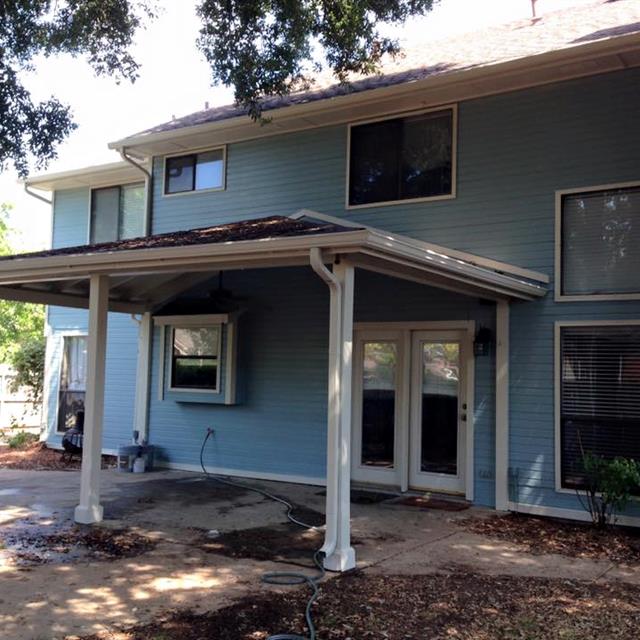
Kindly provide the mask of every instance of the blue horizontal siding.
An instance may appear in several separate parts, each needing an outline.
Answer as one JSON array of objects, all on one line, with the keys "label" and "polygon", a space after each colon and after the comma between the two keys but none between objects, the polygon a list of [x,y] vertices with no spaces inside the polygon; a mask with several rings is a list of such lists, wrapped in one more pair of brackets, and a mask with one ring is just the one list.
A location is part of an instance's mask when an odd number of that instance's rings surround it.
[{"label": "blue horizontal siding", "polygon": [[[155,158],[152,230],[157,233],[273,214],[288,214],[304,207],[549,273],[553,278],[555,190],[639,179],[639,70],[629,70],[469,101],[459,104],[457,197],[452,200],[344,210],[347,127],[341,125],[232,144],[228,148],[227,187],[224,191],[166,197],[162,195],[162,158]],[[208,455],[208,463],[233,468],[318,476],[324,474],[327,304],[325,287],[305,269],[229,273],[224,283],[248,294],[250,311],[242,320],[239,344],[246,402],[238,407],[208,406],[151,401],[151,432],[171,460],[195,465],[204,427],[213,422],[220,434]],[[555,303],[552,290],[542,301],[513,303],[511,310],[510,445],[512,470],[522,479],[518,500],[534,505],[580,508],[574,496],[555,492],[554,461],[554,321],[576,319],[640,319],[639,302]],[[494,328],[494,308],[473,299],[376,276],[357,274],[357,317],[363,321],[475,319]],[[494,489],[494,355],[476,360],[476,494],[480,503],[492,504]],[[56,193],[55,246],[85,242],[88,193],[76,190]],[[79,316],[74,311],[50,315],[52,326],[73,325]],[[120,355],[126,363],[134,348],[122,345]]]}]

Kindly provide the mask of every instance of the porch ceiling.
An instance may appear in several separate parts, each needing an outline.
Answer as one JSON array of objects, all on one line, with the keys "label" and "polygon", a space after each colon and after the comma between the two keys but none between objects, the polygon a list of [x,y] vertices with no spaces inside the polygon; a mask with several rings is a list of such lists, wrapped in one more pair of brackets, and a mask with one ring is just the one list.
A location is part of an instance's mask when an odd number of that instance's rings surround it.
[{"label": "porch ceiling", "polygon": [[102,274],[110,276],[109,310],[139,314],[154,310],[181,294],[213,278],[221,270],[309,265],[311,248],[319,248],[327,264],[341,258],[348,260],[356,267],[463,293],[495,299],[533,299],[545,295],[548,278],[542,274],[369,228],[336,224],[336,220],[307,212],[289,218],[278,216],[208,228],[92,246],[76,247],[0,258],[0,298],[38,303],[81,308],[88,308],[90,275]]}]

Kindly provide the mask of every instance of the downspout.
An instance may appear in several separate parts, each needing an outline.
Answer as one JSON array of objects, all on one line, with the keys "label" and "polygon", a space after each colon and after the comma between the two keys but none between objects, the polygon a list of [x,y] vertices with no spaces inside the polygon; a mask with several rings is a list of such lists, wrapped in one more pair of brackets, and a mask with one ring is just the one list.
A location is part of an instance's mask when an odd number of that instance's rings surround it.
[{"label": "downspout", "polygon": [[126,147],[122,147],[118,152],[123,160],[143,173],[145,177],[145,235],[149,235],[150,233],[152,206],[152,185],[153,181],[152,174],[149,170],[142,165],[131,158],[127,153]]},{"label": "downspout", "polygon": [[23,187],[25,192],[32,197],[36,198],[37,199],[50,205],[52,204],[52,200],[47,199],[47,198],[29,190],[29,184],[26,182],[24,182]]},{"label": "downspout", "polygon": [[[334,457],[333,465],[328,465],[327,472],[327,503],[332,505],[333,509],[327,509],[327,513],[332,513],[326,524],[325,541],[321,550],[327,558],[335,551],[337,542],[338,487],[339,483],[339,466],[337,458],[340,444],[340,427],[339,423],[340,409],[340,366],[339,347],[341,332],[341,307],[342,289],[339,281],[325,265],[319,248],[313,246],[310,250],[310,264],[317,275],[329,286],[330,294],[329,342],[328,367],[329,371],[328,390],[329,394],[327,430],[327,447],[328,457]],[[329,479],[330,473],[332,477],[331,483]]]}]

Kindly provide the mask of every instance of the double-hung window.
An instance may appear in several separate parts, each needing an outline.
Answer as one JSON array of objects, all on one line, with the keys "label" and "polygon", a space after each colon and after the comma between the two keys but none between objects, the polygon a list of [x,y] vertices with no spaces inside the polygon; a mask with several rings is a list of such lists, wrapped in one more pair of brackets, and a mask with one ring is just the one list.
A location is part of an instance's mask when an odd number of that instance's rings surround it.
[{"label": "double-hung window", "polygon": [[194,390],[218,392],[219,386],[221,334],[221,325],[209,326],[187,326],[183,327],[175,326],[172,330],[171,388],[177,390]]},{"label": "double-hung window", "polygon": [[455,190],[455,108],[441,110],[359,124],[350,126],[348,205],[354,207],[433,198],[453,197]]},{"label": "double-hung window", "polygon": [[91,201],[90,243],[93,244],[143,236],[145,232],[145,193],[144,182],[91,190]]},{"label": "double-hung window", "polygon": [[558,323],[559,363],[558,416],[561,484],[563,488],[579,488],[583,481],[583,455],[591,454],[611,459],[619,456],[640,459],[640,323],[621,322],[594,324],[580,323]]},{"label": "double-hung window", "polygon": [[557,298],[562,299],[585,299],[640,297],[640,185],[634,186],[614,186],[576,192],[558,192],[557,225],[560,234],[557,240]]},{"label": "double-hung window", "polygon": [[220,190],[224,188],[225,176],[225,148],[219,148],[208,151],[178,156],[166,157],[165,162],[164,185],[164,194],[167,195],[205,190]]}]

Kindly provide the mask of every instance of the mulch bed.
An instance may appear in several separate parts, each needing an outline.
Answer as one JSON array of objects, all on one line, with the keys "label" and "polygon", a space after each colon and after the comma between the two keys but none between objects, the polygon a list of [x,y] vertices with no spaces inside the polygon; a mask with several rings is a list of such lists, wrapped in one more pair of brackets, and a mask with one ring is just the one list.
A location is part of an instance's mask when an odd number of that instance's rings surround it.
[{"label": "mulch bed", "polygon": [[[0,446],[0,469],[37,470],[52,470],[56,471],[65,470],[80,470],[81,460],[76,456],[69,460],[67,456],[63,457],[61,451],[49,448],[43,443],[38,442],[21,448],[14,449],[4,446]],[[114,456],[102,456],[102,469],[115,468],[116,460]]]},{"label": "mulch bed", "polygon": [[[325,640],[360,640],[373,639],[398,640],[614,640],[637,640],[640,625],[640,587],[621,584],[599,585],[584,582],[535,578],[493,577],[467,573],[442,574],[421,576],[381,576],[355,571],[323,583],[320,596],[313,610],[318,638]],[[288,593],[268,593],[248,597],[233,605],[208,614],[197,614],[187,611],[175,612],[151,623],[128,630],[88,636],[83,640],[201,640],[208,638],[219,640],[264,640],[269,634],[285,632],[307,634],[302,617],[309,590],[299,589]]]},{"label": "mulch bed", "polygon": [[636,564],[640,562],[640,531],[613,527],[605,531],[599,530],[587,523],[579,523],[522,514],[511,513],[504,515],[494,515],[487,518],[472,518],[457,522],[471,532],[517,544],[533,554],[549,554],[554,553],[576,558],[605,559],[618,563]]}]

